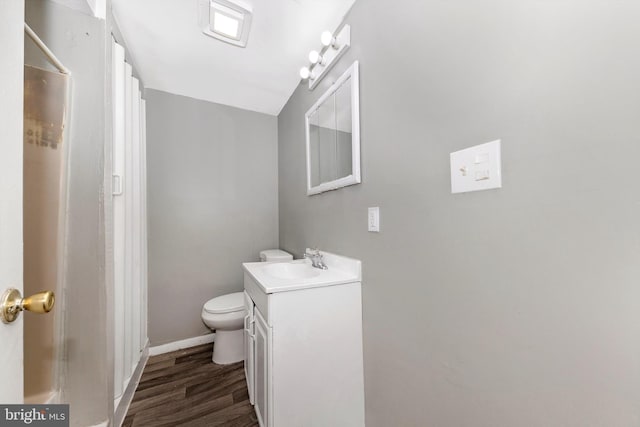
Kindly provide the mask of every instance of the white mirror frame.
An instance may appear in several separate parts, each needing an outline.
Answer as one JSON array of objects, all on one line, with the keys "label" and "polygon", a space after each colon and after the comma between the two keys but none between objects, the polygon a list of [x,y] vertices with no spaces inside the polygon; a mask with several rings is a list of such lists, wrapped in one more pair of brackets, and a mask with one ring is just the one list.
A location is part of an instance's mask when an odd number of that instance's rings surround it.
[{"label": "white mirror frame", "polygon": [[[312,195],[341,188],[347,186],[357,184],[361,182],[360,164],[360,135],[359,92],[359,64],[357,60],[343,74],[318,100],[307,112],[305,116],[306,148],[307,170],[307,195]],[[338,90],[347,79],[351,79],[351,100],[352,122],[352,174],[329,182],[324,182],[312,188],[311,184],[310,121],[309,120],[312,114],[331,96]]]}]

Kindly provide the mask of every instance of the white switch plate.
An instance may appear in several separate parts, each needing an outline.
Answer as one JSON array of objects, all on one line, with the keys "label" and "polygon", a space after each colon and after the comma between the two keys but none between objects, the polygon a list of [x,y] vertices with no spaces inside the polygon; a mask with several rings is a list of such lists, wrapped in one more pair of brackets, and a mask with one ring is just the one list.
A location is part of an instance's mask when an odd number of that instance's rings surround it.
[{"label": "white switch plate", "polygon": [[379,207],[369,207],[368,210],[368,231],[373,232],[379,232],[380,230],[380,222]]},{"label": "white switch plate", "polygon": [[450,154],[451,174],[451,189],[452,193],[459,193],[492,189],[498,188],[502,188],[501,161],[501,141],[497,140],[491,142],[479,145],[452,153]]}]

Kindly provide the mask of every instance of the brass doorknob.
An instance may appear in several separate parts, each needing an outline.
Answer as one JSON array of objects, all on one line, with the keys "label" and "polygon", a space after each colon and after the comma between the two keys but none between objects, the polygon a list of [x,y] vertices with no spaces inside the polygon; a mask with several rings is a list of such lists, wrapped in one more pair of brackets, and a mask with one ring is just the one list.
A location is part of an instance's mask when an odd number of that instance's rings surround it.
[{"label": "brass doorknob", "polygon": [[51,291],[45,291],[37,293],[29,297],[23,299],[19,290],[10,287],[0,298],[0,319],[4,323],[10,323],[16,320],[21,311],[27,310],[36,313],[49,313],[55,304],[55,294]]}]

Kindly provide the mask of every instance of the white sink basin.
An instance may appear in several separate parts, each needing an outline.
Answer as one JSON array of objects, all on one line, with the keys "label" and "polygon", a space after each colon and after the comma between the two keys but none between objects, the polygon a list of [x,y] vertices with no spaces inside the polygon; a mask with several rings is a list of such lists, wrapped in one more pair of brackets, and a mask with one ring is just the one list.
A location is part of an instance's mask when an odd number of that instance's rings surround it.
[{"label": "white sink basin", "polygon": [[[261,289],[262,293],[271,293],[345,284],[361,281],[361,261],[325,252],[321,252],[328,269],[324,270],[312,267],[310,260],[295,260],[288,262],[272,263],[258,262],[244,263],[243,267],[245,271]],[[247,283],[245,279],[245,289]]]},{"label": "white sink basin", "polygon": [[272,277],[280,279],[308,279],[320,275],[321,270],[313,267],[305,263],[277,263],[275,264],[271,264],[264,267],[264,272]]}]

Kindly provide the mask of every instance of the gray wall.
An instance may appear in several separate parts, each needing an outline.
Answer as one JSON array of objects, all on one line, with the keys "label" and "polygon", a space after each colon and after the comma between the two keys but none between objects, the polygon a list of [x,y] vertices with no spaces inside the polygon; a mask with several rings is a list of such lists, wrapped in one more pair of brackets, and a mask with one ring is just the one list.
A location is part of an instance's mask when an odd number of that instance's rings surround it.
[{"label": "gray wall", "polygon": [[[113,404],[111,387],[112,375],[110,362],[107,312],[107,288],[105,250],[105,211],[103,193],[106,131],[105,122],[110,106],[107,91],[107,74],[111,68],[107,61],[105,22],[49,1],[27,0],[25,16],[27,22],[72,73],[72,92],[68,130],[68,180],[65,296],[58,295],[58,311],[62,308],[61,301],[66,305],[64,326],[65,348],[63,394],[64,401],[71,404],[72,412],[71,425],[78,426],[94,425],[109,418]],[[25,41],[25,63],[50,68],[43,56],[31,41]]]},{"label": "gray wall", "polygon": [[201,320],[202,305],[209,299],[230,292],[243,291],[242,261],[257,261],[259,250],[278,247],[277,155],[277,117],[220,105],[154,90],[146,89],[147,129],[149,276],[149,338],[152,346],[200,335],[210,332]]},{"label": "gray wall", "polygon": [[[281,248],[300,254],[307,245],[362,259],[366,406],[367,426],[628,426],[640,423],[640,285],[640,181],[636,170],[640,152],[640,57],[638,53],[640,3],[629,0],[612,2],[485,1],[438,2],[369,0],[356,2],[345,22],[352,26],[352,47],[319,87],[310,93],[306,84],[300,85],[278,117],[280,238]],[[305,196],[304,114],[329,84],[357,58],[361,64],[362,184],[312,197]],[[449,152],[500,138],[503,143],[504,189],[459,195],[450,195]],[[367,206],[381,206],[381,233],[367,233]]]}]

